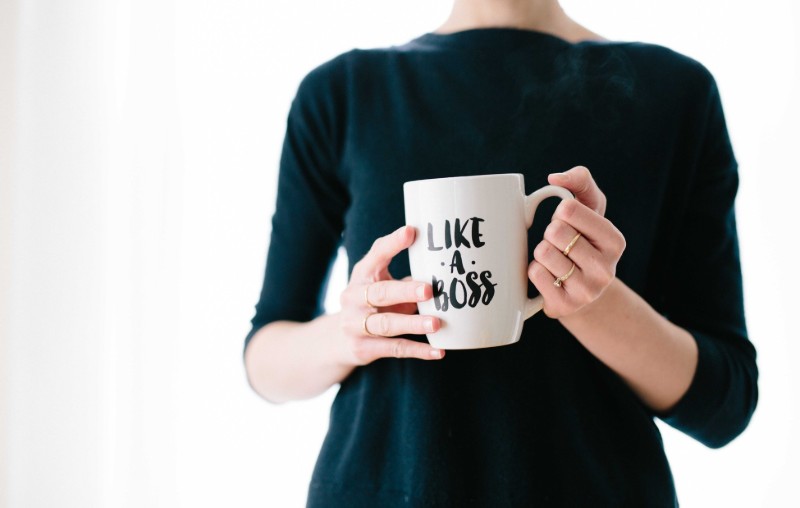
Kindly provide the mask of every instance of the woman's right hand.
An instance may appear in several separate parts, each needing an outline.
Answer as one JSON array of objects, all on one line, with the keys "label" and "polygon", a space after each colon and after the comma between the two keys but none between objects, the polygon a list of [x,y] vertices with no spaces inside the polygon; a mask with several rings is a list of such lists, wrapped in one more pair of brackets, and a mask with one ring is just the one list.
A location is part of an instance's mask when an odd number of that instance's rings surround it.
[{"label": "woman's right hand", "polygon": [[340,327],[342,332],[344,363],[351,365],[365,365],[380,358],[415,358],[427,360],[441,359],[445,354],[444,350],[434,348],[428,344],[401,338],[391,338],[405,334],[423,334],[436,332],[441,326],[437,317],[418,315],[416,303],[433,298],[431,284],[413,281],[409,279],[395,280],[388,271],[388,266],[394,257],[413,243],[416,235],[416,229],[410,226],[403,226],[392,233],[377,239],[364,257],[354,265],[349,283],[341,295]]}]

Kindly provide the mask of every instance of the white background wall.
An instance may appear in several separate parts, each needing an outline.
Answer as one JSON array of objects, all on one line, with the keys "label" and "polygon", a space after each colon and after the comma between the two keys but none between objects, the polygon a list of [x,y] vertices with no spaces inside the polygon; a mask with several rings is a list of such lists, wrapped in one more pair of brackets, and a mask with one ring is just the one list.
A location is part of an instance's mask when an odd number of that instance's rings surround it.
[{"label": "white background wall", "polygon": [[[313,463],[324,433],[333,390],[315,400],[274,407],[260,400],[246,385],[240,351],[261,285],[285,117],[299,79],[314,66],[347,49],[400,43],[438,26],[450,9],[447,0],[366,1],[280,0],[262,1],[154,0],[1,0],[0,11],[0,507],[131,507],[302,506]],[[737,1],[563,0],[567,12],[607,38],[661,43],[702,61],[717,77],[742,175],[737,204],[750,332],[759,352],[761,400],[750,428],[728,447],[714,451],[662,426],[683,507],[800,506],[792,481],[800,477],[800,444],[794,431],[800,423],[797,314],[800,273],[796,252],[799,126],[800,10],[792,0]],[[341,262],[331,289],[332,309],[345,278]]]}]

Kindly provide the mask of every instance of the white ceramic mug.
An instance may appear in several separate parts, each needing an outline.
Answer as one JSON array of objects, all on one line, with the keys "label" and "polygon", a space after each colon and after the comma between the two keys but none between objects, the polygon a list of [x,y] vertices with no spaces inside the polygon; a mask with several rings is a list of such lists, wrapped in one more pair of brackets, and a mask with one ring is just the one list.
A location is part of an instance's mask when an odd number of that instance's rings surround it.
[{"label": "white ceramic mug", "polygon": [[443,322],[439,331],[427,335],[431,346],[443,349],[470,349],[507,345],[519,341],[524,321],[544,307],[541,294],[530,300],[527,296],[527,273],[528,259],[527,230],[532,225],[536,208],[547,197],[570,199],[574,196],[563,187],[547,186],[525,196],[523,174],[499,174],[418,180],[404,183],[404,192],[406,224],[417,228],[416,240],[408,250],[412,279],[432,283],[435,296],[430,300],[418,303],[419,314],[437,316]]}]

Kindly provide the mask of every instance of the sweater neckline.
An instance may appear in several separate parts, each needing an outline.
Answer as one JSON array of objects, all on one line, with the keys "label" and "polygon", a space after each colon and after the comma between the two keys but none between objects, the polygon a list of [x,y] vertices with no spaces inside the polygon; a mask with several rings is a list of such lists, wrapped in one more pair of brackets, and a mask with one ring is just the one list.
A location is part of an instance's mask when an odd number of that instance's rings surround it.
[{"label": "sweater neckline", "polygon": [[506,27],[482,27],[447,33],[428,32],[415,39],[421,43],[444,47],[459,48],[513,48],[525,43],[540,42],[568,46],[588,41],[573,43],[555,35],[538,30]]},{"label": "sweater neckline", "polygon": [[571,42],[551,33],[525,28],[499,27],[484,27],[480,28],[470,28],[456,32],[444,33],[428,32],[410,42],[415,42],[439,47],[468,49],[472,48],[479,49],[512,49],[526,44],[539,43],[565,47],[595,44],[599,45],[614,44],[615,41],[587,39],[575,42]]}]

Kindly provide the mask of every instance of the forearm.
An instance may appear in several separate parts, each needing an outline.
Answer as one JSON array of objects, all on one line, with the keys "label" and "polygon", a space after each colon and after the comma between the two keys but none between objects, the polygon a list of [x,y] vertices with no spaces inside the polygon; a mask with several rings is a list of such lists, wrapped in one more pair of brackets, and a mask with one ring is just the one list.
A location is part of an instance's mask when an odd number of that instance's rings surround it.
[{"label": "forearm", "polygon": [[612,282],[599,298],[574,313],[560,318],[560,322],[595,356],[620,376],[650,409],[660,412],[667,411],[677,403],[691,384],[697,364],[698,353],[696,342],[689,332],[675,325],[657,312],[642,298],[618,279],[614,278]]},{"label": "forearm", "polygon": [[288,321],[276,321],[265,326],[254,334],[245,354],[245,368],[250,385],[262,398],[275,403],[280,403],[292,400],[309,398],[319,394],[345,379],[355,367],[342,361],[343,356],[338,324],[336,315],[323,315],[313,320],[303,323]]}]

